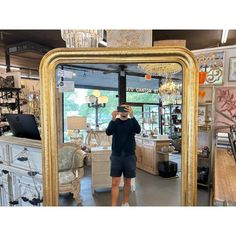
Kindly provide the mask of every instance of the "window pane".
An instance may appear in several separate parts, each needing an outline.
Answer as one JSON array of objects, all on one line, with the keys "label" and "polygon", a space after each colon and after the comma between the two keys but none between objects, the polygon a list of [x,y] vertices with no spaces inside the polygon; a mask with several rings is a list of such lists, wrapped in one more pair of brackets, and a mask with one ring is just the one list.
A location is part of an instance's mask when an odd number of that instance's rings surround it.
[{"label": "window pane", "polygon": [[[95,129],[95,125],[96,115],[95,108],[91,107],[91,109],[86,102],[86,96],[92,95],[94,90],[90,89],[80,89],[76,88],[74,92],[64,92],[64,141],[66,142],[70,140],[68,135],[67,132],[67,116],[86,116],[87,118],[87,123],[89,123],[92,129]],[[102,107],[98,108],[98,118],[99,128],[102,129],[106,129],[107,126],[111,119],[111,115],[112,111],[116,110],[116,108],[118,104],[117,91],[116,91],[99,90],[102,97],[103,96],[107,96],[108,98],[108,102],[104,108]]]},{"label": "window pane", "polygon": [[141,77],[127,76],[127,92],[126,94],[127,98],[127,102],[146,103],[158,103],[159,101],[159,97],[157,93],[158,92],[159,84],[159,80],[157,79],[147,80],[146,81],[144,77]]}]

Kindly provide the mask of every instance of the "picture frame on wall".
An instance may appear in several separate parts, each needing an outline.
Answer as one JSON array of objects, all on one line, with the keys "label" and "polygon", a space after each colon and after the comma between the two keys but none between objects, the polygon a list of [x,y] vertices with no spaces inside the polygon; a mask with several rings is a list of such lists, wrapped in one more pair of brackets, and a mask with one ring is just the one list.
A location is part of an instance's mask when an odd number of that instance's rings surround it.
[{"label": "picture frame on wall", "polygon": [[236,57],[231,57],[229,60],[229,74],[228,81],[232,82],[236,82]]},{"label": "picture frame on wall", "polygon": [[207,106],[203,105],[199,106],[198,107],[198,126],[205,126],[206,124],[206,118],[207,110]]}]

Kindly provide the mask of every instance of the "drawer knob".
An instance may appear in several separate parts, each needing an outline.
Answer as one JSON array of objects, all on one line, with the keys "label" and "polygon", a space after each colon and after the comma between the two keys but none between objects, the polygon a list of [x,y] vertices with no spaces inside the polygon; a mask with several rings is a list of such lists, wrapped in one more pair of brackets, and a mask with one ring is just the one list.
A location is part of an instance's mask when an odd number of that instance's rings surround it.
[{"label": "drawer knob", "polygon": [[2,170],[2,173],[7,174],[10,172],[6,170]]},{"label": "drawer knob", "polygon": [[30,171],[27,173],[29,176],[33,176],[32,177],[38,174],[38,172],[36,171]]},{"label": "drawer knob", "polygon": [[24,202],[26,202],[30,200],[26,197],[21,197]]},{"label": "drawer knob", "polygon": [[8,202],[12,205],[16,205],[19,204],[19,201],[17,200],[13,201]]},{"label": "drawer knob", "polygon": [[28,158],[26,157],[18,157],[17,160],[19,161],[23,161],[21,162],[25,161],[28,161]]},{"label": "drawer knob", "polygon": [[31,200],[28,201],[33,205],[37,205],[44,200],[39,198],[38,198],[34,198]]}]

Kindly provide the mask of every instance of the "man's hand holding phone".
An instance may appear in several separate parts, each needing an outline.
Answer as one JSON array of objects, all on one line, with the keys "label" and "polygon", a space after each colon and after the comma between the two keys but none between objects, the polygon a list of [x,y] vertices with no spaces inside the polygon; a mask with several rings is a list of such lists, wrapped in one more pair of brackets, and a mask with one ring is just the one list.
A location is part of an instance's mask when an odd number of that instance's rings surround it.
[{"label": "man's hand holding phone", "polygon": [[125,109],[129,114],[130,118],[133,118],[134,116],[133,110],[131,106],[127,105],[126,104]]},{"label": "man's hand holding phone", "polygon": [[112,114],[112,120],[115,121],[116,119],[117,114],[118,116],[118,111],[113,111]]}]

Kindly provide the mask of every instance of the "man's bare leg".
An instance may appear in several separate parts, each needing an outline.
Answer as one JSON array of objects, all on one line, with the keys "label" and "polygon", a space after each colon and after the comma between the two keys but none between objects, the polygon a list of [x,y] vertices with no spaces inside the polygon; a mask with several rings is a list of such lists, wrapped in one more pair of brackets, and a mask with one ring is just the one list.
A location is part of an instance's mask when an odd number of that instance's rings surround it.
[{"label": "man's bare leg", "polygon": [[129,203],[129,198],[131,186],[131,178],[125,178],[124,176],[124,196],[123,203]]},{"label": "man's bare leg", "polygon": [[121,177],[112,177],[112,206],[117,206],[117,203],[119,195],[119,188]]}]

